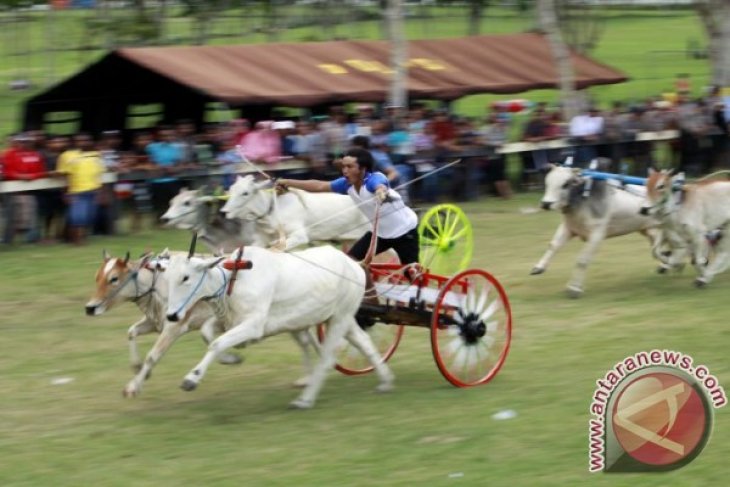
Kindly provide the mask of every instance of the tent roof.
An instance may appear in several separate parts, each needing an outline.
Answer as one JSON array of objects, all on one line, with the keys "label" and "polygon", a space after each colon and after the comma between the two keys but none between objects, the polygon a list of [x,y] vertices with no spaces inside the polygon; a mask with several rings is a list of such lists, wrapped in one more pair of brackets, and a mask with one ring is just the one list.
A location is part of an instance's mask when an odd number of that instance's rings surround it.
[{"label": "tent roof", "polygon": [[[390,43],[383,41],[334,41],[317,43],[131,48],[118,49],[69,79],[32,99],[30,103],[87,98],[93,85],[122,97],[135,84],[124,70],[156,80],[148,86],[171,82],[191,90],[206,98],[221,100],[236,105],[312,106],[349,101],[385,101],[389,88]],[[475,93],[516,93],[534,89],[557,87],[559,81],[547,38],[538,34],[476,36],[447,39],[410,41],[408,47],[409,69],[408,90],[411,98],[452,100]],[[618,83],[628,79],[623,73],[581,55],[572,53],[577,88],[581,89],[594,85]],[[134,89],[139,97],[139,82]]]}]

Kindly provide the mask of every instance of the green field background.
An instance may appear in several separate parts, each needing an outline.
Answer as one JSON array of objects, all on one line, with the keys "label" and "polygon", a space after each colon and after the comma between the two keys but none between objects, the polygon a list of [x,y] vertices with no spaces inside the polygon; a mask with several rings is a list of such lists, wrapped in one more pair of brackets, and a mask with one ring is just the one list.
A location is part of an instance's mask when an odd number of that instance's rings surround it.
[{"label": "green field background", "polygon": [[[193,333],[181,339],[153,372],[140,397],[126,400],[120,394],[129,377],[126,329],[140,314],[130,303],[99,317],[85,317],[83,307],[90,295],[103,248],[117,255],[169,248],[186,249],[189,237],[185,231],[161,230],[112,238],[94,237],[88,247],[22,246],[0,252],[0,330],[2,334],[0,361],[0,486],[418,486],[725,486],[730,445],[729,408],[716,410],[714,432],[703,454],[681,470],[663,474],[588,474],[588,420],[595,383],[617,362],[637,352],[657,348],[685,352],[704,365],[727,387],[730,382],[727,315],[730,274],[722,274],[704,291],[693,288],[693,270],[658,276],[646,242],[638,234],[605,241],[589,270],[584,298],[567,300],[564,289],[581,243],[572,241],[556,258],[546,274],[532,277],[528,273],[544,251],[561,215],[536,211],[541,195],[524,192],[509,202],[490,198],[462,205],[475,228],[475,254],[471,266],[487,270],[502,282],[510,298],[514,315],[512,349],[500,374],[486,386],[469,389],[452,388],[440,375],[432,360],[427,331],[410,328],[390,364],[396,376],[396,391],[385,395],[374,394],[375,376],[346,377],[333,372],[313,411],[291,411],[286,405],[299,393],[289,385],[300,373],[298,349],[288,337],[275,337],[242,350],[247,360],[240,366],[213,365],[197,390],[185,393],[177,387],[205,350],[201,339]],[[518,414],[514,419],[498,421],[492,415],[509,408]],[[67,385],[51,385],[54,378],[73,378]],[[140,338],[143,351],[151,345],[153,336]]]}]

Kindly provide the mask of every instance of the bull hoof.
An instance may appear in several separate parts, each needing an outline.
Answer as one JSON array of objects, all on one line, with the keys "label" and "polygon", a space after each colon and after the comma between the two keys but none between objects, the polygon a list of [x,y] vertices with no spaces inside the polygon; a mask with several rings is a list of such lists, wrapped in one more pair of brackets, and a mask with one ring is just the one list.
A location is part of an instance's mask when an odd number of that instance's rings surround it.
[{"label": "bull hoof", "polygon": [[292,383],[292,386],[296,388],[303,388],[309,385],[310,380],[309,376],[305,376],[299,378]]},{"label": "bull hoof", "polygon": [[391,382],[385,382],[387,383],[382,383],[377,386],[375,390],[379,393],[386,393],[390,392],[394,390],[394,384]]},{"label": "bull hoof", "polygon": [[545,272],[545,268],[537,267],[533,267],[530,273],[530,275],[537,275],[541,274]]},{"label": "bull hoof", "polygon": [[705,288],[707,286],[707,282],[701,279],[696,279],[694,282],[695,287],[699,289]]},{"label": "bull hoof", "polygon": [[138,396],[140,391],[136,388],[131,386],[126,386],[122,392],[123,397],[128,398],[133,398],[137,396]]},{"label": "bull hoof", "polygon": [[192,391],[197,388],[197,383],[191,380],[187,379],[185,379],[181,385],[181,389],[187,391]]},{"label": "bull hoof", "polygon": [[234,365],[241,364],[244,360],[243,358],[237,355],[233,354],[224,354],[219,357],[218,362],[225,365]]},{"label": "bull hoof", "polygon": [[290,403],[289,406],[290,409],[294,409],[301,410],[310,409],[313,407],[314,403],[313,401],[309,401],[299,398]]},{"label": "bull hoof", "polygon": [[666,274],[668,271],[667,267],[659,266],[656,271],[659,274]]},{"label": "bull hoof", "polygon": [[567,296],[572,299],[576,299],[581,297],[583,294],[583,290],[579,288],[568,287],[566,290]]}]

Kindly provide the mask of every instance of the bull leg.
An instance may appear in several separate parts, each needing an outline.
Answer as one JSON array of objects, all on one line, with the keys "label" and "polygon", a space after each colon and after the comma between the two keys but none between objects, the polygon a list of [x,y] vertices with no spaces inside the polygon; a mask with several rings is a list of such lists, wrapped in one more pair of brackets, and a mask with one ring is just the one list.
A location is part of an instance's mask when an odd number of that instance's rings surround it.
[{"label": "bull leg", "polygon": [[390,368],[380,355],[377,350],[368,334],[358,326],[353,319],[354,327],[352,325],[345,338],[364,355],[365,355],[373,366],[380,382],[376,390],[379,392],[388,392],[393,389],[394,375]]},{"label": "bull leg", "polygon": [[698,277],[695,281],[695,285],[698,287],[704,287],[712,281],[715,275],[725,271],[730,265],[730,240],[723,239],[718,242],[715,250],[715,254],[711,262],[705,268],[702,276]]},{"label": "bull leg", "polygon": [[573,298],[579,297],[583,292],[583,285],[588,267],[596,252],[600,244],[605,237],[606,229],[600,228],[591,232],[588,239],[577,260],[571,279],[568,284],[567,289],[569,296]]},{"label": "bull leg", "polygon": [[185,377],[181,386],[182,389],[188,391],[194,390],[202,379],[211,363],[224,351],[238,344],[243,344],[264,338],[264,330],[265,316],[260,313],[251,313],[246,320],[233,327],[211,342],[207,352],[203,358]]},{"label": "bull leg", "polygon": [[309,239],[307,234],[304,229],[298,229],[293,232],[287,236],[284,250],[287,251],[291,250],[301,245],[309,243]]},{"label": "bull leg", "polygon": [[293,384],[296,387],[304,387],[309,384],[311,376],[313,370],[311,357],[312,358],[311,350],[314,350],[318,355],[320,352],[319,345],[315,338],[310,334],[309,330],[302,330],[297,332],[292,332],[291,336],[300,347],[302,352],[302,364],[304,372],[304,375],[298,378]]},{"label": "bull leg", "polygon": [[567,227],[563,221],[556,231],[548,247],[548,249],[537,264],[533,268],[531,271],[531,275],[536,275],[545,272],[550,261],[557,251],[565,245],[573,236],[572,232]]},{"label": "bull leg", "polygon": [[128,330],[128,336],[131,368],[136,374],[142,367],[142,362],[140,358],[136,338],[138,336],[150,333],[157,330],[156,323],[148,318],[144,317],[133,324]]},{"label": "bull leg", "polygon": [[146,356],[144,363],[141,369],[130,381],[124,388],[123,393],[124,397],[136,397],[141,391],[143,382],[149,377],[153,368],[161,359],[169,348],[177,339],[188,331],[188,324],[184,322],[182,323],[170,323],[168,322],[153,346]]},{"label": "bull leg", "polygon": [[[215,324],[215,320],[207,320],[201,328],[200,332],[204,342],[208,345],[214,340],[216,335]],[[229,365],[239,364],[244,360],[239,356],[230,352],[221,354],[218,360],[220,364]]]},{"label": "bull leg", "polygon": [[337,346],[352,326],[358,326],[351,315],[350,317],[334,317],[329,320],[328,333],[322,346],[320,360],[315,366],[309,383],[302,392],[299,397],[290,404],[291,407],[299,409],[307,409],[313,407],[326,378],[328,371],[334,366],[335,360],[335,350]]}]

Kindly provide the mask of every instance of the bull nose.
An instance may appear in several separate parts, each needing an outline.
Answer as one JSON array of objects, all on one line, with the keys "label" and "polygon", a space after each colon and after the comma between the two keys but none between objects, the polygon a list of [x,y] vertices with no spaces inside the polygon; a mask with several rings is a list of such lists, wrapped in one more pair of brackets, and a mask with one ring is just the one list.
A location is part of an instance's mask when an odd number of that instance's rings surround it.
[{"label": "bull nose", "polygon": [[177,322],[179,318],[177,313],[170,313],[168,314],[167,315],[167,320],[171,322]]},{"label": "bull nose", "polygon": [[541,208],[544,210],[550,210],[551,208],[551,204],[552,203],[543,201],[541,204]]},{"label": "bull nose", "polygon": [[161,215],[160,220],[163,224],[166,224],[170,222],[170,218],[163,216],[162,217]]},{"label": "bull nose", "polygon": [[87,305],[86,307],[85,305],[86,315],[91,316],[93,316],[95,313],[97,306],[95,305]]},{"label": "bull nose", "polygon": [[639,209],[639,214],[644,216],[648,216],[649,214],[649,208],[647,207],[641,207],[640,211]]}]

